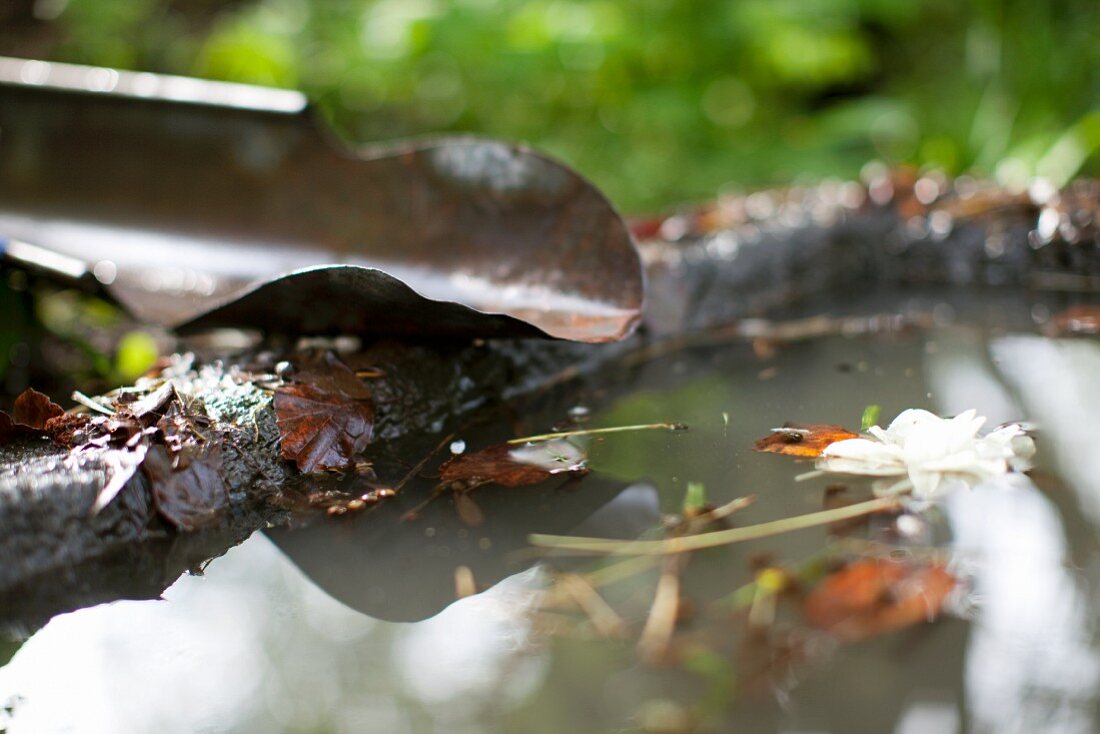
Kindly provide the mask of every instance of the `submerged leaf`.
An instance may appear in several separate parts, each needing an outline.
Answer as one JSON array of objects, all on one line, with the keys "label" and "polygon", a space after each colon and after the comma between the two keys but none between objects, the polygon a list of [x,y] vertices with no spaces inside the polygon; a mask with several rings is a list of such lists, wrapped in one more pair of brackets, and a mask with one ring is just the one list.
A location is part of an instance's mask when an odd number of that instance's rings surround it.
[{"label": "submerged leaf", "polygon": [[935,619],[942,611],[945,601],[958,582],[941,564],[920,565],[882,560],[861,560],[852,563],[826,577],[805,599],[803,609],[806,620],[813,626],[827,631],[842,639],[853,641],[881,634]]},{"label": "submerged leaf", "polygon": [[563,473],[582,474],[588,472],[585,463],[587,458],[583,449],[567,441],[553,440],[517,447],[506,443],[494,445],[477,452],[455,456],[444,463],[440,468],[440,477],[443,484],[452,486],[459,485],[467,487],[493,483],[508,487],[526,486],[542,482],[554,475]]},{"label": "submerged leaf", "polygon": [[281,441],[281,457],[295,462],[301,472],[310,473],[332,469],[345,469],[354,466],[355,457],[366,447],[373,433],[374,410],[368,389],[348,368],[328,353],[323,360],[300,371],[295,383],[281,386],[275,392],[274,405]]},{"label": "submerged leaf", "polygon": [[859,437],[859,435],[838,425],[786,423],[782,428],[775,429],[767,436],[755,442],[753,447],[755,451],[780,454],[802,458],[817,458],[826,447],[835,442]]}]

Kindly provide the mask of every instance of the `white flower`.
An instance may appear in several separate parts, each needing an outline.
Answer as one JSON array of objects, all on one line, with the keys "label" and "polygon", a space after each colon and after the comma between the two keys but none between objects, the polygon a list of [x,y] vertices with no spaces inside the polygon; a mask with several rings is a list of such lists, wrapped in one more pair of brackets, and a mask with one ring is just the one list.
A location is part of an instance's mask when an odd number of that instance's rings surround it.
[{"label": "white flower", "polygon": [[933,498],[960,484],[971,486],[1012,471],[1025,471],[1031,467],[1030,459],[1035,451],[1034,443],[1019,424],[1006,425],[984,436],[977,435],[986,419],[969,410],[953,418],[943,419],[925,410],[911,409],[900,413],[886,430],[874,425],[868,432],[871,436],[840,441],[826,447],[817,461],[817,469],[828,472],[880,477],[874,484],[876,494],[900,493],[910,490],[915,497],[922,499]]}]

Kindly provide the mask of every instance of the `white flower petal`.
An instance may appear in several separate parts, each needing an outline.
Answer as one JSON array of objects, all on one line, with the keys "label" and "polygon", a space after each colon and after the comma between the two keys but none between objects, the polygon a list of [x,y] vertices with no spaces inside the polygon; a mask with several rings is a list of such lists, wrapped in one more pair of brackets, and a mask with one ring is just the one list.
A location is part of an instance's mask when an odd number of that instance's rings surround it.
[{"label": "white flower petal", "polygon": [[969,409],[950,419],[941,418],[925,410],[911,409],[900,413],[885,430],[877,426],[869,428],[868,437],[844,440],[827,446],[815,465],[821,471],[879,477],[904,477],[900,480],[879,479],[873,484],[876,493],[911,490],[915,497],[926,499],[938,496],[955,487],[965,485],[971,486],[1012,471],[1022,471],[1030,468],[1035,449],[1034,443],[1021,426],[1014,424],[999,428],[984,436],[977,435],[987,420]]}]

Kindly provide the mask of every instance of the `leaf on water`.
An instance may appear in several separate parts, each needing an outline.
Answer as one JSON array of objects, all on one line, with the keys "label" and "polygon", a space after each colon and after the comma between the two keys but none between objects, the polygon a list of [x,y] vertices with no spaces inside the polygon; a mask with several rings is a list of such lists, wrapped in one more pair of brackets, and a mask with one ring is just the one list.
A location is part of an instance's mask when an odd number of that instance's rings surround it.
[{"label": "leaf on water", "polygon": [[782,428],[773,429],[769,435],[755,442],[753,447],[754,451],[779,454],[801,458],[818,458],[825,448],[835,442],[859,437],[859,434],[850,431],[838,425],[824,424],[804,424],[787,422]]},{"label": "leaf on water", "polygon": [[179,530],[190,531],[216,524],[219,518],[219,512],[228,502],[227,490],[220,472],[220,454],[215,450],[199,456],[180,455],[176,467],[167,449],[158,446],[149,451],[141,467],[149,481],[154,505],[161,516]]},{"label": "leaf on water", "polygon": [[64,411],[60,406],[50,400],[48,396],[33,389],[29,388],[16,398],[11,415],[0,410],[0,444],[4,444],[16,439],[24,437],[48,435],[47,424],[50,420],[63,415]]},{"label": "leaf on water", "polygon": [[587,456],[583,449],[565,440],[551,440],[525,446],[514,446],[507,443],[494,445],[480,451],[458,455],[446,461],[439,469],[442,484],[453,487],[470,487],[493,483],[508,487],[516,487],[537,484],[557,474],[566,473],[580,475],[587,472],[586,464]]},{"label": "leaf on water", "polygon": [[803,612],[808,623],[847,641],[859,640],[935,619],[942,611],[945,601],[959,582],[940,564],[924,564],[904,563],[885,560],[860,560],[849,564],[825,578],[806,598],[803,604]]},{"label": "leaf on water", "polygon": [[354,466],[356,456],[363,451],[373,434],[374,412],[369,389],[343,364],[328,352],[321,359],[299,369],[294,383],[277,387],[274,398],[274,407],[281,440],[281,457],[295,462],[300,472],[310,473],[333,469],[346,469]]},{"label": "leaf on water", "polygon": [[1087,335],[1100,334],[1100,305],[1089,304],[1072,306],[1056,314],[1049,323],[1048,330],[1052,336],[1077,335]]}]

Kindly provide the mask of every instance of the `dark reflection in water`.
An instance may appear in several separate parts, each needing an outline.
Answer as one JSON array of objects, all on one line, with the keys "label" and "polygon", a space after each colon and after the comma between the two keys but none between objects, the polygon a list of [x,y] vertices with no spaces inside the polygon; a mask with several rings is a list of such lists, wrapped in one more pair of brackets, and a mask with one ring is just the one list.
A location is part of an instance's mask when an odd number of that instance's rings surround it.
[{"label": "dark reflection in water", "polygon": [[[1030,303],[1016,293],[994,292],[979,298],[940,294],[868,297],[843,308],[862,314],[907,304],[936,309],[943,325],[927,333],[880,338],[829,337],[790,346],[763,360],[741,346],[682,352],[623,372],[615,397],[601,401],[595,391],[571,397],[592,407],[592,421],[604,425],[680,419],[693,426],[690,434],[626,433],[591,442],[591,475],[532,488],[478,490],[473,494],[486,519],[477,529],[459,523],[449,496],[434,501],[412,522],[399,516],[434,484],[425,478],[408,499],[358,516],[257,535],[211,564],[203,577],[184,576],[159,602],[117,602],[58,617],[28,640],[0,672],[0,703],[14,707],[10,731],[594,732],[607,730],[845,732],[1086,732],[1096,730],[1100,661],[1096,640],[1100,455],[1093,447],[1100,430],[1100,345],[1094,340],[1052,340],[1036,334]],[[532,622],[549,571],[524,549],[528,532],[634,537],[679,506],[687,481],[703,481],[715,503],[754,491],[761,500],[737,519],[743,525],[820,508],[822,482],[794,483],[791,463],[748,451],[753,440],[787,419],[855,424],[866,403],[881,403],[885,420],[907,407],[925,407],[944,415],[974,407],[993,424],[1025,418],[1039,423],[1039,466],[1032,480],[1021,476],[951,495],[930,516],[927,538],[946,538],[971,586],[952,618],[841,648],[819,641],[814,658],[758,695],[736,695],[714,675],[640,666],[631,643],[538,636]],[[692,561],[685,591],[696,599],[716,598],[748,580],[750,556],[764,550],[796,563],[821,549],[824,532],[811,530],[701,555]],[[466,566],[483,593],[455,601],[455,568]],[[461,435],[472,450],[507,436],[503,425]],[[642,574],[618,591],[624,597],[651,594],[653,578]],[[549,402],[533,421],[542,429],[563,415],[564,407]],[[744,659],[724,660],[735,672]]]}]

